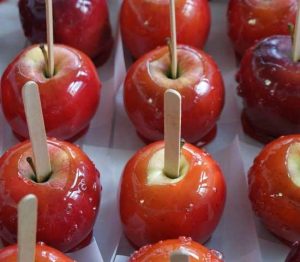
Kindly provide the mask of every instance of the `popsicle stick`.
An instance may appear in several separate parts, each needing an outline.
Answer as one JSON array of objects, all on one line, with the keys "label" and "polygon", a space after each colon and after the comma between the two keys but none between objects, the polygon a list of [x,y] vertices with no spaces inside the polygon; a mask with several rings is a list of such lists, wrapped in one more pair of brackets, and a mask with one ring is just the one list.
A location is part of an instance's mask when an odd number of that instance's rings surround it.
[{"label": "popsicle stick", "polygon": [[176,26],[176,17],[175,4],[175,0],[170,0],[170,19],[171,37],[171,75],[173,79],[176,79],[177,77],[177,70],[178,72],[177,63],[177,45]]},{"label": "popsicle stick", "polygon": [[29,133],[30,138],[32,146],[35,167],[37,179],[37,182],[43,182],[48,176],[51,172],[51,168],[49,155],[48,151],[46,134],[42,112],[40,97],[38,87],[36,83],[32,81],[29,81],[23,86],[22,93],[25,110]]},{"label": "popsicle stick", "polygon": [[48,63],[49,77],[52,77],[54,74],[54,48],[53,24],[53,9],[52,0],[46,0],[46,15],[47,35],[47,39],[48,59]]},{"label": "popsicle stick", "polygon": [[180,250],[175,250],[177,251],[172,252],[170,256],[170,261],[173,262],[189,262],[189,256],[185,253]]},{"label": "popsicle stick", "polygon": [[164,99],[164,134],[165,144],[164,167],[164,171],[169,177],[174,178],[179,177],[180,159],[180,153],[181,147],[180,149],[181,127],[181,95],[175,90],[170,89],[165,92]]},{"label": "popsicle stick", "polygon": [[35,195],[30,194],[26,196],[19,202],[18,207],[18,262],[34,262],[35,260],[36,233],[37,229],[37,199]]},{"label": "popsicle stick", "polygon": [[298,1],[298,9],[297,14],[295,27],[294,31],[293,44],[293,60],[294,62],[298,62],[300,59],[300,1]]}]

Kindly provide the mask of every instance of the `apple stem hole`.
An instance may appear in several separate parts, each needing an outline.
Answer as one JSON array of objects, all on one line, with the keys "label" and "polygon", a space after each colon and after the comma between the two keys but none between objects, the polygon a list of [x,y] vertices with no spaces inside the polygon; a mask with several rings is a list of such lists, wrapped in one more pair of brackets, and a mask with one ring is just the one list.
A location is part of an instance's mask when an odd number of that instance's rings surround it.
[{"label": "apple stem hole", "polygon": [[[47,78],[51,78],[48,65],[49,64],[49,60],[48,53],[46,49],[44,44],[42,44],[41,43],[40,48],[43,54],[45,64],[45,68],[43,72],[45,77]],[[55,68],[54,70],[53,77],[55,74]]]},{"label": "apple stem hole", "polygon": [[50,172],[50,174],[46,176],[44,180],[42,181],[38,181],[37,177],[36,170],[33,160],[31,157],[27,157],[26,160],[31,168],[33,172],[33,175],[29,178],[33,181],[37,183],[42,183],[47,182],[52,174],[52,172]]},{"label": "apple stem hole", "polygon": [[179,78],[180,74],[180,72],[178,62],[177,63],[176,72],[175,76],[173,76],[172,69],[172,46],[171,39],[169,38],[167,38],[167,44],[169,51],[169,55],[171,63],[169,68],[166,74],[169,79],[173,79],[174,80],[178,78]]}]

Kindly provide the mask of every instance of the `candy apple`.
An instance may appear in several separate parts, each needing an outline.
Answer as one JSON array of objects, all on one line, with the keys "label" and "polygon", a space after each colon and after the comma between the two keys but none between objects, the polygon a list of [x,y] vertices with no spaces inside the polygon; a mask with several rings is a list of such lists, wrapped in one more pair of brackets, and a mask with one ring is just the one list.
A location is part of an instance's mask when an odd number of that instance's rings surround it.
[{"label": "candy apple", "polygon": [[222,110],[224,102],[224,88],[222,76],[217,66],[211,57],[204,52],[181,44],[178,48],[178,78],[172,79],[170,75],[170,55],[167,47],[157,48],[139,59],[132,65],[127,74],[124,86],[124,102],[126,110],[139,135],[146,141],[154,141],[163,139],[164,128],[163,111],[164,91],[170,88],[177,90],[182,95],[182,136],[187,142],[200,145],[209,141],[214,137],[216,130],[216,122]]},{"label": "candy apple", "polygon": [[[76,262],[59,251],[53,248],[48,246],[41,242],[38,242],[36,246],[35,262]],[[17,261],[18,255],[18,247],[17,245],[13,245],[7,247],[0,250],[0,261],[3,262],[13,262]]]},{"label": "candy apple", "polygon": [[257,215],[270,231],[286,242],[292,243],[300,239],[300,190],[300,175],[299,171],[300,151],[300,135],[288,135],[275,140],[266,146],[255,159],[254,163],[249,172],[249,196],[254,210]]},{"label": "candy apple", "polygon": [[0,159],[0,237],[7,244],[11,244],[16,242],[17,224],[17,204],[21,198],[29,193],[36,194],[39,203],[38,214],[37,240],[45,243],[64,252],[74,248],[87,238],[92,230],[97,214],[99,206],[101,194],[101,187],[99,179],[99,174],[94,165],[89,159],[78,147],[66,142],[61,142],[54,139],[48,139],[47,143],[51,160],[52,172],[45,181],[37,184],[33,165],[30,159],[32,152],[31,143],[26,141],[15,146],[6,152]]},{"label": "candy apple", "polygon": [[191,240],[191,238],[181,237],[177,239],[172,239],[163,241],[159,241],[158,243],[148,245],[143,247],[139,250],[133,253],[128,262],[149,262],[147,261],[156,262],[170,262],[170,255],[175,251],[180,250],[184,252],[189,255],[189,262],[223,262],[222,255],[220,252],[214,250],[210,250],[198,243]]},{"label": "candy apple", "polygon": [[14,133],[19,137],[24,138],[28,138],[28,132],[21,93],[22,88],[25,83],[30,80],[34,81],[39,85],[39,89],[44,117],[46,129],[48,136],[52,136],[64,140],[70,140],[87,128],[97,109],[100,97],[101,84],[94,66],[90,59],[84,53],[69,47],[61,45],[55,45],[54,51],[55,71],[55,75],[50,78],[47,76],[45,63],[43,54],[39,46],[33,45],[24,50],[9,64],[4,73],[1,80],[1,91],[3,112]]},{"label": "candy apple", "polygon": [[243,99],[244,108],[242,117],[243,125],[245,132],[251,136],[263,142],[267,142],[282,135],[292,134],[300,132],[300,116],[298,113],[300,109],[300,80],[299,76],[300,68],[300,63],[292,61],[291,37],[287,36],[272,36],[259,42],[253,47],[247,51],[241,63],[240,69],[237,77],[238,81],[238,93]]},{"label": "candy apple", "polygon": [[190,144],[183,144],[181,155],[180,176],[175,179],[169,178],[164,172],[164,142],[160,141],[149,145],[138,151],[129,161],[124,169],[120,187],[120,212],[121,220],[125,234],[130,241],[137,247],[156,242],[160,240],[177,238],[183,235],[204,242],[209,238],[216,227],[221,217],[223,210],[225,201],[226,189],[224,178],[218,164],[206,153],[200,149]]},{"label": "candy apple", "polygon": [[297,0],[274,0],[270,1],[252,0],[230,0],[229,2],[227,15],[228,17],[228,33],[238,57],[242,57],[246,50],[257,42],[257,41],[269,36],[280,34],[287,35],[289,34],[288,25],[290,23],[295,23],[297,7]]},{"label": "candy apple", "polygon": [[[142,0],[124,0],[122,4],[120,15],[120,26],[124,43],[134,58],[138,58],[144,54],[159,46],[163,46],[166,42],[166,38],[170,37],[169,6],[169,0],[152,0],[148,1]],[[207,39],[210,27],[210,9],[207,0],[196,0],[192,1],[186,0],[177,0],[176,6],[177,39],[178,43],[190,45],[202,49]]]},{"label": "candy apple", "polygon": [[[105,0],[91,0],[87,1],[77,0],[70,0],[66,1],[62,0],[53,0],[53,9],[54,37],[55,43],[59,43],[71,46],[82,51],[92,58],[96,64],[103,64],[108,58],[111,52],[113,46],[113,42],[107,4]],[[21,22],[24,30],[25,36],[33,43],[41,43],[46,42],[46,18],[45,1],[37,0],[19,0],[19,10]]]}]

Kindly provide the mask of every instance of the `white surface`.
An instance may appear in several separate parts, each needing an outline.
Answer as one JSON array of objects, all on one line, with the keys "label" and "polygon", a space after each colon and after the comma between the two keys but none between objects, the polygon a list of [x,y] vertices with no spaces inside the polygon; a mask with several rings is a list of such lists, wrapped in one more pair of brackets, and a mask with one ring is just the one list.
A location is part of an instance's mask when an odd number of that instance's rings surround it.
[{"label": "white surface", "polygon": [[[208,245],[223,252],[227,261],[261,261],[260,253],[262,253],[262,261],[283,262],[289,249],[272,236],[260,223],[256,221],[257,235],[254,229],[254,222],[247,195],[247,191],[241,156],[242,156],[246,171],[262,146],[245,136],[241,131],[240,118],[240,102],[236,94],[235,73],[237,69],[234,54],[226,34],[226,1],[210,1],[213,13],[212,29],[205,50],[214,57],[222,72],[226,88],[226,103],[218,125],[218,133],[216,139],[205,148],[219,160],[227,179],[228,193],[226,208],[222,220]],[[76,142],[87,152],[100,170],[103,188],[100,214],[94,229],[94,235],[97,242],[94,242],[88,247],[71,255],[79,261],[101,261],[97,246],[98,243],[104,262],[112,260],[117,249],[119,240],[121,236],[120,246],[118,250],[119,254],[128,254],[133,250],[121,235],[121,226],[119,222],[116,197],[119,177],[124,164],[134,151],[144,145],[138,137],[124,110],[122,102],[122,90],[121,85],[125,75],[125,64],[123,56],[123,49],[117,27],[119,0],[109,0],[111,17],[116,41],[115,51],[106,65],[98,69],[103,84],[101,102],[100,106],[87,134]],[[18,54],[25,45],[25,40],[20,24],[15,0],[8,0],[0,5],[0,70],[1,74],[10,61]],[[0,153],[17,142],[0,112]],[[238,133],[241,141],[240,150],[238,140],[234,139]]]}]

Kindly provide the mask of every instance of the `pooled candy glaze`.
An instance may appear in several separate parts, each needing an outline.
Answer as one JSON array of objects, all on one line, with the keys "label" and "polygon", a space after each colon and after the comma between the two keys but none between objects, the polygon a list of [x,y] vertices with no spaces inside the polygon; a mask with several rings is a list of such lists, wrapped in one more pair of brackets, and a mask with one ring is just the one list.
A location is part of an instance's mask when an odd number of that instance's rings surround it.
[{"label": "pooled candy glaze", "polygon": [[287,157],[288,151],[291,145],[297,142],[300,143],[300,135],[292,135],[277,139],[265,146],[265,147],[256,158],[253,165],[250,170],[248,175],[249,187],[249,197],[251,201],[253,209],[257,215],[270,231],[286,242],[288,243],[292,243],[300,239],[300,188],[292,181],[287,165]]},{"label": "pooled candy glaze", "polygon": [[247,51],[241,63],[240,69],[237,76],[238,86],[238,94],[242,97],[244,108],[242,117],[244,129],[246,133],[262,142],[267,142],[282,135],[300,133],[300,62],[293,62],[291,58],[292,53],[291,44],[291,38],[288,36],[273,36],[263,40]]},{"label": "pooled candy glaze", "polygon": [[42,183],[36,183],[32,178],[33,172],[30,166],[26,160],[27,157],[32,157],[32,151],[30,142],[26,141],[13,147],[4,154],[0,159],[0,236],[6,244],[16,243],[17,239],[17,204],[22,197],[29,193],[35,194],[39,200],[38,215],[37,240],[43,242],[64,252],[74,248],[88,237],[93,228],[97,215],[100,203],[101,193],[101,187],[99,178],[99,174],[94,165],[82,151],[78,147],[68,143],[52,139],[48,139],[48,145],[52,169],[52,173],[48,180]]},{"label": "pooled candy glaze", "polygon": [[170,254],[174,251],[181,250],[185,253],[189,255],[189,262],[223,262],[223,257],[221,253],[214,250],[210,250],[198,243],[191,240],[191,238],[183,237],[179,237],[178,239],[174,239],[170,240],[160,241],[156,243],[145,246],[134,252],[130,257],[129,262],[146,262],[150,261],[155,262],[170,262]]}]

